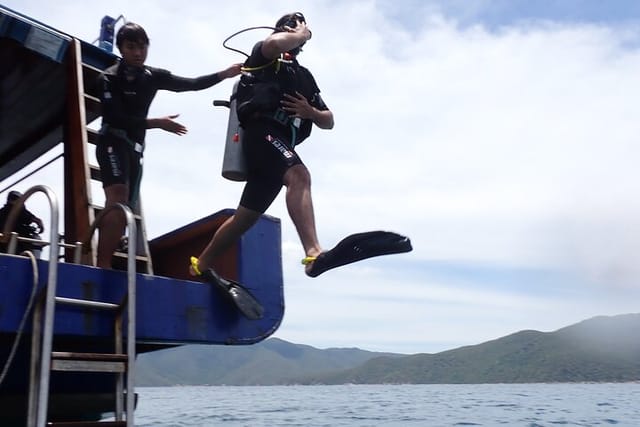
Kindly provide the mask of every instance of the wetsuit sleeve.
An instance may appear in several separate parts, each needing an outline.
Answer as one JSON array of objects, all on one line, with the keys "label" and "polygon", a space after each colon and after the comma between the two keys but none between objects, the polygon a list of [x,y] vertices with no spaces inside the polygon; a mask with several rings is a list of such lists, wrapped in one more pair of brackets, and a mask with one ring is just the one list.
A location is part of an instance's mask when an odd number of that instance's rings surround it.
[{"label": "wetsuit sleeve", "polygon": [[146,117],[142,116],[135,116],[126,112],[130,109],[125,108],[122,94],[118,87],[116,80],[118,75],[106,74],[102,74],[100,78],[100,97],[102,108],[103,121],[114,127],[123,129],[146,128]]},{"label": "wetsuit sleeve", "polygon": [[259,41],[259,42],[255,44],[250,55],[245,62],[245,67],[251,68],[255,67],[259,67],[273,61],[268,59],[263,56],[261,48],[262,48],[263,41]]},{"label": "wetsuit sleeve", "polygon": [[313,96],[310,102],[311,105],[317,109],[323,111],[329,110],[329,109],[321,97],[319,92],[316,92]]},{"label": "wetsuit sleeve", "polygon": [[320,90],[312,74],[306,69],[305,69],[313,95],[309,100],[310,105],[311,105],[319,110],[323,111],[330,110],[327,106],[320,95]]},{"label": "wetsuit sleeve", "polygon": [[202,90],[210,87],[222,81],[222,80],[218,73],[209,74],[194,78],[190,78],[173,75],[167,70],[154,69],[153,71],[157,79],[158,89],[167,90],[177,92]]}]

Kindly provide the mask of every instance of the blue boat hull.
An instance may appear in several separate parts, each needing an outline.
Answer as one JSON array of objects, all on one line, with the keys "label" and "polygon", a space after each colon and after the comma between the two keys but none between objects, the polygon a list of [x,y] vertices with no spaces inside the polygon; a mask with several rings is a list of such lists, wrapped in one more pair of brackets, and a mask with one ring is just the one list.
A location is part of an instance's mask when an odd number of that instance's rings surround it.
[{"label": "blue boat hull", "polygon": [[[196,343],[202,344],[249,345],[265,339],[278,329],[284,314],[284,303],[279,219],[265,216],[226,254],[221,257],[216,269],[224,276],[242,283],[256,298],[264,308],[264,317],[255,321],[243,316],[217,288],[191,279],[187,272],[189,256],[199,252],[211,234],[234,211],[225,210],[156,239],[150,243],[155,269],[181,278],[142,274],[136,274],[137,353],[179,345]],[[23,256],[0,254],[0,361],[6,361],[34,292],[34,274],[30,259]],[[49,408],[60,410],[65,420],[90,418],[113,409],[113,379],[109,374],[52,372],[51,381],[52,402],[59,402]],[[78,307],[58,305],[54,323],[54,351],[69,351],[106,353],[113,352],[114,327],[112,314]],[[127,275],[124,271],[110,270],[61,262],[58,267],[57,296],[119,303],[125,295]],[[25,417],[31,341],[31,313],[27,313],[28,319],[25,323],[17,353],[0,388],[0,412],[2,420],[9,420],[12,413]],[[39,260],[35,294],[41,296],[47,280],[48,261]]]}]

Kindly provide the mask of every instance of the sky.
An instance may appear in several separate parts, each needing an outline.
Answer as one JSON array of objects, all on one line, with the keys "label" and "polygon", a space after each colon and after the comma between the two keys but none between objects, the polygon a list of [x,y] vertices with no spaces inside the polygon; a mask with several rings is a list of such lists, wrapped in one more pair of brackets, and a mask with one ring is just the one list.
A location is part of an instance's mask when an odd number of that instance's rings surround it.
[{"label": "sky", "polygon": [[[143,25],[152,39],[147,64],[192,77],[221,70],[245,57],[222,47],[223,39],[246,26],[272,25],[283,13],[302,10],[314,35],[298,59],[312,71],[335,118],[334,130],[317,129],[297,150],[311,171],[316,220],[321,244],[328,249],[348,234],[382,228],[409,236],[414,248],[412,253],[375,258],[328,272],[313,280],[304,275],[300,260],[304,255],[281,194],[266,214],[282,218],[282,245],[286,314],[274,337],[319,348],[348,347],[403,353],[432,353],[484,342],[527,329],[549,332],[595,316],[640,312],[640,212],[639,123],[634,105],[640,97],[640,3],[633,1],[561,0],[443,0],[247,1],[239,2],[119,0],[96,4],[78,0],[4,0],[2,4],[88,42],[96,40],[103,15],[120,16]],[[212,99],[228,99],[234,81],[230,79],[204,91],[184,93],[159,92],[149,116],[177,114],[190,133],[180,137],[156,130],[148,131],[141,196],[151,239],[222,209],[236,207],[243,185],[220,176],[227,122],[227,110],[212,106]],[[245,51],[268,34],[257,30],[232,40],[231,45]],[[56,185],[54,176],[42,171],[21,185],[27,190],[29,183]],[[102,190],[96,187],[93,200],[100,200]]]}]

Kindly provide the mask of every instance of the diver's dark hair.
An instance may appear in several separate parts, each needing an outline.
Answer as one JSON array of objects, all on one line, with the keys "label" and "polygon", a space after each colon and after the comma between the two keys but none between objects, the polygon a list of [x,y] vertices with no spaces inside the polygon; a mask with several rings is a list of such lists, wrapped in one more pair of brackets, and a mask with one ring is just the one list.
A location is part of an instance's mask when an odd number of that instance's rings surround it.
[{"label": "diver's dark hair", "polygon": [[297,21],[305,22],[306,24],[306,20],[304,16],[301,12],[295,12],[293,13],[289,13],[282,16],[275,24],[276,32],[280,32],[284,31],[284,27],[287,26],[294,28],[297,26]]},{"label": "diver's dark hair", "polygon": [[147,45],[149,44],[149,39],[143,27],[135,23],[132,22],[128,22],[122,26],[121,26],[117,33],[116,38],[116,46],[120,49],[122,48],[122,44],[126,41],[130,41]]},{"label": "diver's dark hair", "polygon": [[[296,12],[283,15],[276,23],[274,33],[281,32],[285,31],[284,27],[286,26],[291,28],[295,28],[298,24],[298,22],[302,22],[306,23],[306,20],[304,16],[301,12]],[[289,51],[290,55],[296,56],[302,51],[302,47],[304,46],[306,42],[303,42],[302,44],[295,48]]]}]

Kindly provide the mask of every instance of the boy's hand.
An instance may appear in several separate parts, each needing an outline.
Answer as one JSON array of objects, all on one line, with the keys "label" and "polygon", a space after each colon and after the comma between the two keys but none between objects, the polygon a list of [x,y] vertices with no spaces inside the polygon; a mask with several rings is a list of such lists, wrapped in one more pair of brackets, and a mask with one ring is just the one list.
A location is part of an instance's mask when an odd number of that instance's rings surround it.
[{"label": "boy's hand", "polygon": [[239,63],[232,65],[226,69],[220,72],[219,73],[220,77],[223,79],[234,77],[240,74],[243,64]]},{"label": "boy's hand", "polygon": [[150,128],[158,128],[179,135],[183,135],[187,133],[187,128],[183,125],[173,120],[180,115],[179,114],[172,115],[164,117],[151,119],[147,119],[149,129]]}]

